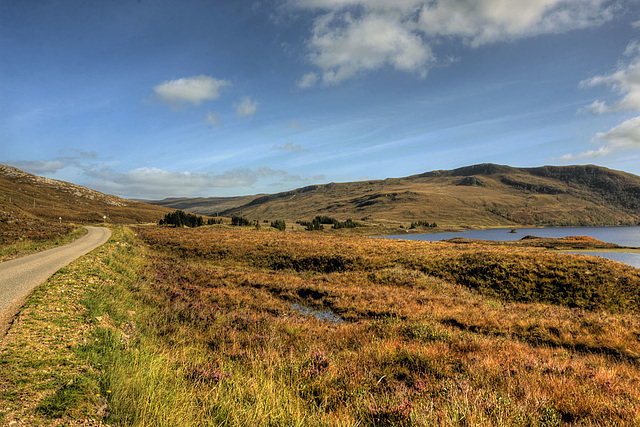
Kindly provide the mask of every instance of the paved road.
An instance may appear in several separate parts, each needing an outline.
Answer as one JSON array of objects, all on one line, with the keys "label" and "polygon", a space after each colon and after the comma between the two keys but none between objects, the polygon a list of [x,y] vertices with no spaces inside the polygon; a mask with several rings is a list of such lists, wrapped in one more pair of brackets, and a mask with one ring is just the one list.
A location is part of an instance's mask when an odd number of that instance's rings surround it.
[{"label": "paved road", "polygon": [[0,317],[6,317],[15,313],[5,313],[5,311],[17,311],[17,306],[29,294],[31,290],[47,279],[62,267],[106,242],[112,233],[109,229],[100,227],[86,227],[88,231],[86,235],[67,245],[26,256],[13,260],[0,263]]}]

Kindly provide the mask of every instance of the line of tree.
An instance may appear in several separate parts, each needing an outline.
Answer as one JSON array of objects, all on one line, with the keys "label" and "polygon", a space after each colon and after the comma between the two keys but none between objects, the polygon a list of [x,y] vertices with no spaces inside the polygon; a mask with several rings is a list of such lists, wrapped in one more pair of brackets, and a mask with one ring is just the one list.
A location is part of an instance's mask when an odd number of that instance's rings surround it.
[{"label": "line of tree", "polygon": [[305,226],[307,231],[322,230],[324,229],[324,225],[332,225],[332,228],[336,229],[345,228],[354,228],[359,227],[362,225],[356,222],[351,219],[347,219],[346,221],[340,221],[334,218],[327,216],[317,216],[311,221],[298,221],[298,224]]},{"label": "line of tree", "polygon": [[419,227],[423,227],[436,228],[437,226],[436,222],[430,223],[427,221],[419,221],[415,222],[412,222],[410,226],[410,229],[414,229]]},{"label": "line of tree", "polygon": [[310,231],[323,230],[324,228],[322,224],[319,220],[319,217],[315,217],[312,221],[297,221],[300,225],[304,226],[307,231]]},{"label": "line of tree", "polygon": [[231,225],[236,226],[248,226],[252,225],[252,222],[245,218],[240,216],[232,216],[232,218]]},{"label": "line of tree", "polygon": [[286,224],[284,220],[276,220],[271,222],[271,227],[275,228],[281,231],[285,231],[286,229]]},{"label": "line of tree", "polygon": [[204,225],[204,221],[203,217],[188,213],[180,210],[176,210],[176,211],[166,214],[164,218],[159,221],[159,225],[171,225],[177,227],[198,227]]}]

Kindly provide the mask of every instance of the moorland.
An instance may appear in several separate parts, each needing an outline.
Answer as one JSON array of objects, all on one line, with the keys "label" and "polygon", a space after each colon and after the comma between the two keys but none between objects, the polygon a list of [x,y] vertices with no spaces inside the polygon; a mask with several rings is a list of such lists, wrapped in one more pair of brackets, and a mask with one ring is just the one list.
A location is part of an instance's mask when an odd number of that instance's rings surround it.
[{"label": "moorland", "polygon": [[556,248],[611,247],[583,236],[567,239],[524,239],[518,243],[494,244],[479,241],[415,242],[349,235],[343,230],[304,231],[304,227],[278,229],[263,220],[233,227],[229,217],[216,224],[194,228],[148,225],[113,226],[114,235],[107,244],[57,273],[33,294],[15,321],[0,350],[0,424],[42,425],[82,425],[90,422],[124,426],[184,425],[384,426],[634,426],[640,423],[640,270],[601,258],[557,253]]}]

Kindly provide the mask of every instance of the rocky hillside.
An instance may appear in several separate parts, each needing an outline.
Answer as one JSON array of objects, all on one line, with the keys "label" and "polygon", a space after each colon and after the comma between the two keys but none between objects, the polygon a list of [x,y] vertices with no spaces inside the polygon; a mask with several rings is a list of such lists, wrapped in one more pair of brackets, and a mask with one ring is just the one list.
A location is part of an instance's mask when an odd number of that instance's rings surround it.
[{"label": "rocky hillside", "polygon": [[0,227],[11,228],[8,224],[13,224],[14,229],[19,222],[31,222],[35,224],[43,222],[58,223],[62,217],[62,222],[89,223],[99,223],[105,221],[113,223],[139,223],[157,221],[170,209],[124,199],[70,183],[33,175],[10,166],[0,165]]}]

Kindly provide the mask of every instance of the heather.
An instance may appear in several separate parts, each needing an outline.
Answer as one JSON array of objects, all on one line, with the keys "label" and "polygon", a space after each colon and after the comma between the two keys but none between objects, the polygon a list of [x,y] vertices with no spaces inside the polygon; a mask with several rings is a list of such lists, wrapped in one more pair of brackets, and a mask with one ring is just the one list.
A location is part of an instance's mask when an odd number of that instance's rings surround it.
[{"label": "heather", "polygon": [[[479,426],[640,425],[639,373],[640,324],[633,304],[614,303],[615,297],[585,297],[578,279],[593,283],[619,271],[631,290],[638,281],[638,271],[613,263],[550,253],[539,249],[465,248],[456,245],[339,238],[241,229],[209,228],[199,230],[136,228],[139,239],[150,245],[142,277],[132,290],[147,309],[146,326],[156,341],[165,371],[156,378],[172,397],[137,396],[140,390],[114,384],[114,412],[133,425],[148,425],[144,415],[153,410],[161,420],[174,420],[177,414],[189,420],[185,425],[469,425]],[[564,296],[570,304],[536,301],[536,292],[504,294],[470,281],[459,280],[463,272],[487,263],[491,266],[478,280],[487,281],[501,263],[520,280],[534,283],[537,277],[556,277],[557,282],[576,280],[576,296]],[[515,264],[540,265],[531,273],[512,269]],[[607,303],[610,310],[579,308],[576,300],[594,308]],[[134,383],[144,378],[134,371],[126,371]],[[131,350],[121,350],[126,360]]]},{"label": "heather", "polygon": [[[195,229],[151,227],[116,230],[111,241],[81,268],[99,271],[82,296],[84,325],[76,328],[84,334],[73,346],[59,339],[61,348],[81,363],[82,378],[69,382],[63,377],[56,392],[42,398],[33,412],[45,420],[67,420],[92,401],[102,410],[98,418],[112,426],[235,426],[256,425],[307,426],[640,426],[640,321],[634,297],[640,273],[635,269],[604,260],[552,253],[545,249],[468,244],[409,242],[370,238],[338,238],[309,232],[296,233],[215,226]],[[14,346],[5,356],[17,361],[13,352],[31,353],[27,344]],[[91,396],[66,398],[71,383],[73,391],[94,390]],[[21,381],[38,377],[26,370]],[[476,277],[466,277],[464,272],[477,272]]]}]

